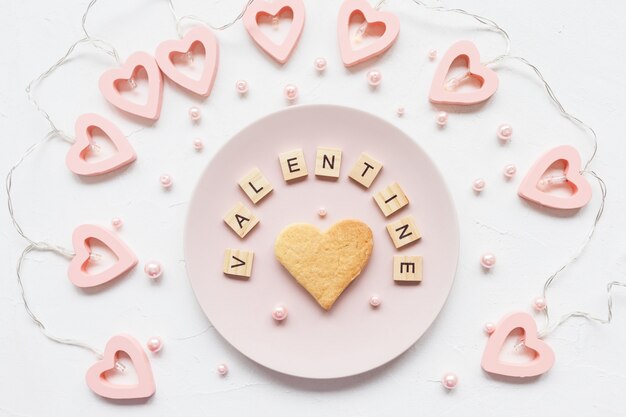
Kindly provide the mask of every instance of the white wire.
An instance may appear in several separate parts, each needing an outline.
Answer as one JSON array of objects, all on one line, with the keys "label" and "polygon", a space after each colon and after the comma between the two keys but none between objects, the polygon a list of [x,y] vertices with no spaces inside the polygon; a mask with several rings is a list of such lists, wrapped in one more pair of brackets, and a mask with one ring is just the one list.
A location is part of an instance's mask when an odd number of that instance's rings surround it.
[{"label": "white wire", "polygon": [[[182,38],[183,36],[182,29],[182,25],[183,21],[188,20],[198,22],[203,24],[211,28],[211,29],[221,31],[229,28],[241,19],[242,19],[250,5],[255,1],[253,0],[247,0],[239,14],[232,20],[222,25],[217,26],[195,15],[185,15],[178,17],[172,0],[167,0],[169,7],[171,13],[175,21],[176,29],[178,36]],[[94,2],[98,0],[92,0]]]}]

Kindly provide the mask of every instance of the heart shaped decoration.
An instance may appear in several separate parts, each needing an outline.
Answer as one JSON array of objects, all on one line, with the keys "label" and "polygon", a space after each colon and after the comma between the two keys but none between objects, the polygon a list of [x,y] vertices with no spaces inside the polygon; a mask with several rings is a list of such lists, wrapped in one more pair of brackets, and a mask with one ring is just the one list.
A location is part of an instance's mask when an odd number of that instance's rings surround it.
[{"label": "heart shaped decoration", "polygon": [[[162,103],[163,81],[161,72],[154,58],[146,52],[139,51],[132,54],[120,68],[109,69],[102,74],[99,81],[99,89],[106,100],[116,107],[129,113],[151,120],[157,120],[160,116]],[[134,77],[140,68],[145,69],[148,79],[148,97],[145,104],[136,103],[123,97],[118,88],[118,83],[122,81],[127,82]]]},{"label": "heart shaped decoration", "polygon": [[[150,397],[154,394],[156,389],[150,363],[146,354],[137,340],[129,335],[121,334],[112,337],[107,343],[102,359],[91,366],[86,373],[86,382],[89,388],[95,393],[103,397],[111,399],[138,399]],[[139,381],[135,384],[129,385],[113,384],[107,380],[105,373],[113,369],[116,365],[118,354],[122,352],[126,353],[131,360]]]},{"label": "heart shaped decoration", "polygon": [[275,242],[275,255],[278,260],[290,273],[316,300],[325,310],[329,310],[348,285],[357,278],[368,262],[373,248],[373,237],[371,229],[363,222],[356,220],[342,220],[323,233],[313,226],[308,224],[296,224],[289,226],[282,231]]},{"label": "heart shaped decoration", "polygon": [[[162,72],[175,83],[188,90],[203,97],[208,97],[212,89],[218,68],[219,50],[217,39],[211,30],[204,26],[197,26],[191,30],[181,40],[167,40],[158,45],[155,54],[156,61]],[[195,79],[188,76],[178,69],[174,64],[171,57],[175,53],[188,53],[196,43],[203,45],[205,53],[203,72],[199,79]]]},{"label": "heart shaped decoration", "polygon": [[[432,83],[429,96],[430,101],[437,104],[446,104],[467,105],[476,104],[484,101],[491,97],[496,91],[499,83],[497,75],[494,71],[480,63],[480,55],[475,45],[469,41],[459,41],[451,46],[444,55],[436,70]],[[467,60],[468,68],[468,72],[467,76],[478,80],[481,84],[481,88],[471,91],[458,91],[448,90],[445,88],[446,78],[453,62],[461,56]]]},{"label": "heart shaped decoration", "polygon": [[[98,286],[110,281],[122,275],[134,267],[138,261],[134,253],[118,238],[110,232],[103,228],[95,225],[86,224],[78,226],[74,231],[72,239],[75,255],[70,262],[68,269],[68,276],[71,282],[75,285],[82,288],[86,288]],[[89,239],[97,239],[105,245],[114,253],[117,258],[117,262],[113,265],[105,270],[95,274],[89,274],[86,269],[90,259],[91,252]]]},{"label": "heart shaped decoration", "polygon": [[[578,209],[588,204],[592,196],[592,190],[590,185],[586,179],[581,175],[581,162],[579,152],[574,148],[567,145],[563,145],[550,150],[538,159],[529,170],[519,187],[518,194],[521,197],[539,204],[543,206],[559,209]],[[565,161],[565,174],[562,179],[571,189],[573,193],[569,196],[560,196],[551,194],[539,188],[539,184],[543,176],[548,168],[557,161]]]},{"label": "heart shaped decoration", "polygon": [[[392,13],[380,11],[374,8],[365,0],[345,0],[342,4],[339,12],[338,21],[338,38],[341,56],[345,67],[350,67],[382,54],[392,46],[396,40],[400,30],[400,23],[398,18]],[[370,25],[379,24],[384,26],[384,32],[378,39],[368,45],[358,49],[353,49],[350,39],[349,26],[351,18],[355,13],[359,13],[363,15],[366,24]]]},{"label": "heart shaped decoration", "polygon": [[[263,50],[280,64],[284,64],[289,58],[299,40],[304,27],[305,15],[305,7],[302,0],[275,0],[271,2],[264,0],[256,0],[247,9],[243,17],[244,26],[251,37],[257,44]],[[268,16],[277,17],[286,10],[290,10],[293,16],[291,27],[285,39],[281,44],[277,44],[264,34],[259,25],[258,20],[259,16]]]},{"label": "heart shaped decoration", "polygon": [[[554,363],[555,359],[553,351],[545,342],[538,338],[537,333],[536,324],[533,318],[529,314],[522,312],[517,312],[505,316],[496,326],[494,333],[490,335],[483,356],[481,365],[484,371],[495,374],[512,377],[531,377],[540,375],[550,370]],[[519,328],[523,330],[524,334],[524,345],[535,352],[535,356],[533,360],[527,363],[514,363],[502,361],[499,357],[503,346],[507,338],[512,331]]]},{"label": "heart shaped decoration", "polygon": [[[117,126],[110,121],[96,114],[83,114],[77,120],[75,124],[75,136],[76,140],[68,152],[66,158],[66,164],[71,171],[78,175],[89,176],[101,175],[115,170],[131,163],[136,160],[136,154],[129,142]],[[105,133],[117,149],[115,154],[101,161],[90,163],[85,160],[86,154],[89,152],[92,141],[92,128],[99,128]]]}]

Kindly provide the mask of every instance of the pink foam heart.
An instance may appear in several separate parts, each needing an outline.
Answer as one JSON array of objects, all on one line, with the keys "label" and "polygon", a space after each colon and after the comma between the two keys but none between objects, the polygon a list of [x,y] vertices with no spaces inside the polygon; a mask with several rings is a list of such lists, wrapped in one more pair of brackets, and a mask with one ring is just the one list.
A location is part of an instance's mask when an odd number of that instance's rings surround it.
[{"label": "pink foam heart", "polygon": [[[299,40],[304,27],[305,15],[305,7],[302,0],[275,0],[271,2],[264,0],[255,0],[248,8],[243,17],[243,23],[248,33],[258,46],[279,63],[284,64],[289,58]],[[281,44],[277,44],[264,34],[259,25],[258,18],[263,15],[276,17],[286,10],[291,10],[293,17],[291,27],[285,39]]]},{"label": "pink foam heart", "polygon": [[[154,58],[146,52],[139,51],[132,54],[124,63],[120,68],[109,69],[102,74],[99,81],[99,87],[102,94],[106,100],[119,109],[138,116],[152,120],[159,119],[162,103],[163,81],[161,72]],[[147,101],[143,104],[137,103],[123,97],[118,88],[117,84],[120,82],[126,82],[135,76],[137,72],[141,67],[146,71],[148,79],[148,94]]]},{"label": "pink foam heart", "polygon": [[[146,354],[137,340],[131,336],[122,334],[112,337],[107,343],[102,359],[91,366],[86,373],[86,383],[93,392],[103,397],[111,399],[138,399],[150,397],[154,394],[156,389],[150,363]],[[120,351],[126,353],[131,360],[139,381],[135,384],[129,385],[114,384],[108,381],[105,375],[106,372],[114,369]]]},{"label": "pink foam heart", "polygon": [[[95,225],[85,224],[77,227],[74,231],[72,239],[75,255],[70,262],[68,269],[68,276],[71,282],[78,287],[85,288],[101,285],[114,279],[122,275],[134,267],[138,261],[134,253],[120,239],[110,232],[103,228]],[[90,259],[91,250],[89,240],[91,239],[97,239],[110,249],[117,258],[117,262],[105,270],[95,274],[89,274],[86,269]]]},{"label": "pink foam heart", "polygon": [[[505,316],[496,326],[494,333],[490,335],[486,347],[484,351],[481,365],[484,370],[489,373],[512,377],[531,377],[540,375],[550,370],[555,361],[554,353],[550,347],[545,342],[538,338],[537,333],[536,324],[534,320],[529,314],[522,312],[517,312]],[[500,354],[507,338],[511,332],[516,329],[522,329],[524,333],[524,345],[535,352],[535,356],[530,362],[524,363],[513,363],[500,360]]]},{"label": "pink foam heart", "polygon": [[[342,4],[339,12],[338,21],[338,38],[340,51],[344,66],[349,67],[368,60],[383,53],[391,47],[396,40],[400,30],[400,23],[398,18],[392,13],[380,11],[374,8],[365,0],[345,0]],[[384,26],[384,32],[380,37],[370,44],[361,48],[353,49],[350,39],[349,26],[350,20],[355,13],[359,13],[363,15],[365,22],[369,25],[376,24],[380,24]]]},{"label": "pink foam heart", "polygon": [[[110,121],[96,114],[83,114],[77,120],[75,124],[75,142],[68,151],[66,158],[66,164],[70,170],[76,174],[86,176],[92,176],[104,174],[113,171],[131,163],[136,160],[136,153],[122,132]],[[106,159],[96,162],[87,162],[85,158],[90,149],[92,141],[92,132],[93,128],[99,128],[106,134],[116,148],[116,153]]]},{"label": "pink foam heart", "polygon": [[[204,97],[209,96],[214,83],[218,67],[219,51],[217,39],[211,30],[204,26],[197,26],[190,30],[181,40],[167,40],[158,45],[155,54],[155,58],[162,72],[175,83],[186,89]],[[171,59],[174,53],[188,53],[196,43],[202,44],[205,54],[202,76],[197,80],[185,74],[176,67]]]},{"label": "pink foam heart", "polygon": [[[581,175],[581,162],[579,152],[574,148],[568,145],[564,145],[555,148],[542,155],[532,166],[521,183],[518,190],[518,195],[521,197],[539,204],[543,206],[559,209],[578,209],[588,204],[592,196],[592,190],[590,185],[586,179]],[[554,195],[538,188],[540,181],[548,168],[557,161],[565,161],[565,172],[566,184],[571,187],[572,193],[570,196],[564,196]]]},{"label": "pink foam heart", "polygon": [[[471,42],[466,40],[457,42],[448,49],[443,57],[436,70],[431,86],[429,97],[431,102],[439,104],[446,104],[467,105],[476,104],[484,101],[491,97],[496,91],[499,83],[497,75],[494,71],[480,63],[480,55],[475,45]],[[453,62],[460,57],[464,58],[467,62],[468,68],[468,76],[477,80],[482,84],[480,88],[470,91],[453,91],[445,89],[446,78]]]}]

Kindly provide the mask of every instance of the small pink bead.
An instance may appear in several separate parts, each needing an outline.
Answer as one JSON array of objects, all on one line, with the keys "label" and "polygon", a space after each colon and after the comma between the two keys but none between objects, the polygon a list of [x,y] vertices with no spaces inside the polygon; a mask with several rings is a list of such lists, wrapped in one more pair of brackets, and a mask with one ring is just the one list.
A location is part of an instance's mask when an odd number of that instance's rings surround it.
[{"label": "small pink bead", "polygon": [[150,352],[155,353],[159,352],[162,349],[163,345],[162,340],[158,337],[154,336],[149,339],[147,343],[147,347]]},{"label": "small pink bead", "polygon": [[382,301],[379,296],[375,295],[372,295],[369,300],[370,305],[375,308],[379,307],[381,305]]},{"label": "small pink bead", "polygon": [[167,174],[163,174],[160,178],[160,182],[163,188],[169,188],[171,187],[173,183],[172,178],[171,176]]},{"label": "small pink bead", "polygon": [[284,95],[287,100],[291,102],[295,101],[298,97],[298,89],[295,85],[289,84],[285,86],[284,91]]},{"label": "small pink bead", "polygon": [[510,164],[505,166],[503,172],[504,176],[508,179],[513,178],[517,171],[516,165]]},{"label": "small pink bead", "polygon": [[196,122],[196,121],[200,120],[201,115],[200,110],[198,107],[194,106],[189,109],[189,115],[192,120],[192,121]]},{"label": "small pink bead", "polygon": [[546,307],[547,306],[545,298],[541,297],[537,297],[533,302],[534,308],[538,311],[543,311]]},{"label": "small pink bead", "polygon": [[369,85],[373,87],[379,86],[382,80],[382,75],[380,71],[376,70],[371,70],[367,72],[366,77]]},{"label": "small pink bead", "polygon": [[116,217],[111,220],[111,222],[112,226],[116,229],[118,229],[122,227],[123,223],[121,219],[117,217]]},{"label": "small pink bead", "polygon": [[475,192],[481,192],[485,189],[486,185],[486,184],[484,180],[485,179],[479,178],[473,181],[472,187]]},{"label": "small pink bead", "polygon": [[488,334],[490,335],[493,334],[496,328],[495,324],[491,322],[487,322],[484,326],[484,331]]},{"label": "small pink bead", "polygon": [[204,147],[203,142],[201,139],[194,139],[193,144],[194,149],[198,151],[201,151],[203,148]]},{"label": "small pink bead", "polygon": [[160,262],[156,261],[152,260],[154,261],[150,261],[144,266],[144,271],[148,277],[152,279],[156,279],[160,277],[162,274],[163,270],[162,265]]},{"label": "small pink bead", "polygon": [[322,207],[320,207],[317,212],[319,217],[325,217],[327,215],[327,211],[326,208]]},{"label": "small pink bead", "polygon": [[483,268],[490,269],[494,267],[496,263],[496,258],[494,254],[490,253],[486,253],[484,254],[483,254],[480,260],[480,263]]},{"label": "small pink bead", "polygon": [[436,59],[437,55],[437,50],[433,49],[430,49],[428,53],[428,58],[432,61]]},{"label": "small pink bead", "polygon": [[288,313],[287,308],[281,305],[278,305],[273,309],[272,314],[272,318],[277,321],[282,321],[287,318]]},{"label": "small pink bead", "polygon": [[247,93],[249,88],[248,83],[246,80],[238,80],[236,83],[235,88],[236,86],[236,91],[241,95],[243,95]]},{"label": "small pink bead", "polygon": [[500,125],[497,130],[497,135],[500,140],[505,141],[505,142],[510,140],[512,136],[512,129],[511,125],[505,123]]},{"label": "small pink bead", "polygon": [[399,106],[396,111],[398,117],[400,117],[404,116],[405,112],[405,108],[403,106]]},{"label": "small pink bead", "polygon": [[436,123],[440,126],[445,126],[448,120],[448,113],[444,111],[441,111],[437,113],[436,118]]},{"label": "small pink bead", "polygon": [[447,372],[449,373],[444,374],[441,381],[443,386],[447,389],[451,390],[455,388],[456,387],[458,383],[458,379],[457,375],[451,372]]},{"label": "small pink bead", "polygon": [[228,368],[226,364],[221,364],[217,366],[217,371],[219,375],[223,376],[227,375],[228,371]]},{"label": "small pink bead", "polygon": [[315,69],[319,72],[324,72],[327,66],[327,62],[326,59],[322,57],[319,57],[315,60],[314,65]]}]

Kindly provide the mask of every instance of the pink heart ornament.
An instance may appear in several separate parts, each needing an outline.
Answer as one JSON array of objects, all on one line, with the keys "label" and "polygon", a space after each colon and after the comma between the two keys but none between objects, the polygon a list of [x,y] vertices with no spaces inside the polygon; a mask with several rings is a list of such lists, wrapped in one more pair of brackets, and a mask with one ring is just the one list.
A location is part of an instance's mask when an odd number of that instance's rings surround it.
[{"label": "pink heart ornament", "polygon": [[[494,71],[480,63],[480,55],[478,50],[472,42],[464,40],[455,43],[447,50],[436,70],[431,86],[429,98],[432,103],[441,104],[468,105],[476,104],[484,101],[488,99],[496,92],[499,82],[497,75]],[[445,89],[446,78],[453,62],[460,57],[467,59],[468,69],[468,76],[475,78],[481,83],[481,87],[471,91],[451,91]]]},{"label": "pink heart ornament", "polygon": [[[547,207],[559,209],[578,209],[588,204],[592,196],[592,190],[590,185],[581,173],[581,160],[578,151],[574,148],[568,145],[564,145],[555,148],[542,155],[531,167],[521,183],[518,190],[518,195],[523,198],[541,205]],[[539,182],[548,168],[557,161],[564,161],[566,182],[572,189],[572,196],[558,196],[541,190],[538,187]]]},{"label": "pink heart ornament", "polygon": [[[197,26],[190,30],[181,40],[167,40],[158,45],[155,54],[156,61],[162,72],[175,83],[188,90],[203,97],[208,97],[212,89],[217,72],[219,56],[219,48],[217,39],[211,30],[204,26]],[[197,42],[204,47],[205,55],[203,69],[203,73],[199,79],[195,79],[185,74],[176,67],[171,59],[174,53],[188,53]]]},{"label": "pink heart ornament", "polygon": [[[555,357],[553,351],[545,342],[538,338],[536,324],[534,320],[529,314],[522,312],[517,312],[505,316],[496,326],[496,330],[489,337],[483,356],[481,365],[484,371],[489,373],[518,378],[531,377],[537,376],[543,374],[552,368],[555,361]],[[523,330],[524,334],[524,345],[535,352],[534,359],[526,363],[513,363],[500,360],[500,353],[507,338],[512,331],[519,328]]]},{"label": "pink heart ornament", "polygon": [[[345,0],[340,7],[337,30],[341,57],[345,67],[351,67],[375,57],[383,53],[391,47],[395,42],[398,36],[400,29],[400,23],[398,18],[392,13],[380,11],[374,8],[365,0]],[[353,49],[350,39],[349,26],[351,17],[358,12],[362,14],[367,24],[380,24],[384,25],[385,29],[382,35],[376,40],[370,44],[361,48]]]},{"label": "pink heart ornament", "polygon": [[[277,0],[270,2],[263,0],[255,0],[248,8],[243,17],[243,22],[247,31],[256,44],[280,64],[284,64],[289,58],[299,40],[304,27],[305,15],[305,7],[302,0]],[[259,25],[258,18],[261,15],[267,15],[276,17],[286,10],[290,10],[293,15],[292,25],[285,39],[281,44],[277,44],[264,34]]]},{"label": "pink heart ornament", "polygon": [[[73,284],[81,288],[89,288],[104,284],[122,275],[130,270],[137,264],[138,260],[130,248],[112,233],[101,227],[89,224],[77,226],[73,233],[72,239],[75,255],[70,262],[68,269],[68,277]],[[117,258],[117,262],[105,270],[94,274],[89,274],[86,269],[90,259],[91,251],[89,241],[91,239],[97,239],[105,245],[114,253]]]},{"label": "pink heart ornament", "polygon": [[[154,58],[146,52],[138,51],[129,56],[128,58],[120,68],[109,69],[102,74],[99,81],[99,87],[102,94],[106,100],[116,107],[126,112],[151,120],[157,120],[160,116],[162,104],[163,81],[161,72]],[[148,95],[146,103],[140,104],[123,97],[117,87],[117,83],[122,81],[126,82],[135,76],[140,67],[146,71],[148,79]]]},{"label": "pink heart ornament", "polygon": [[[91,366],[86,373],[86,382],[89,388],[95,393],[103,397],[111,399],[138,399],[150,397],[154,394],[156,389],[150,362],[144,350],[137,340],[129,335],[121,334],[112,337],[107,343],[102,359]],[[139,380],[136,384],[129,385],[113,384],[107,380],[105,373],[115,367],[119,352],[125,352],[131,360]]]},{"label": "pink heart ornament", "polygon": [[[71,171],[78,175],[87,176],[92,176],[104,174],[118,169],[131,163],[136,160],[136,153],[120,129],[107,119],[96,114],[82,114],[77,120],[75,124],[75,142],[69,150],[66,156],[66,164]],[[87,162],[85,158],[90,149],[92,138],[92,132],[93,128],[99,128],[105,133],[114,145],[116,149],[116,153],[106,159],[96,162]]]}]

